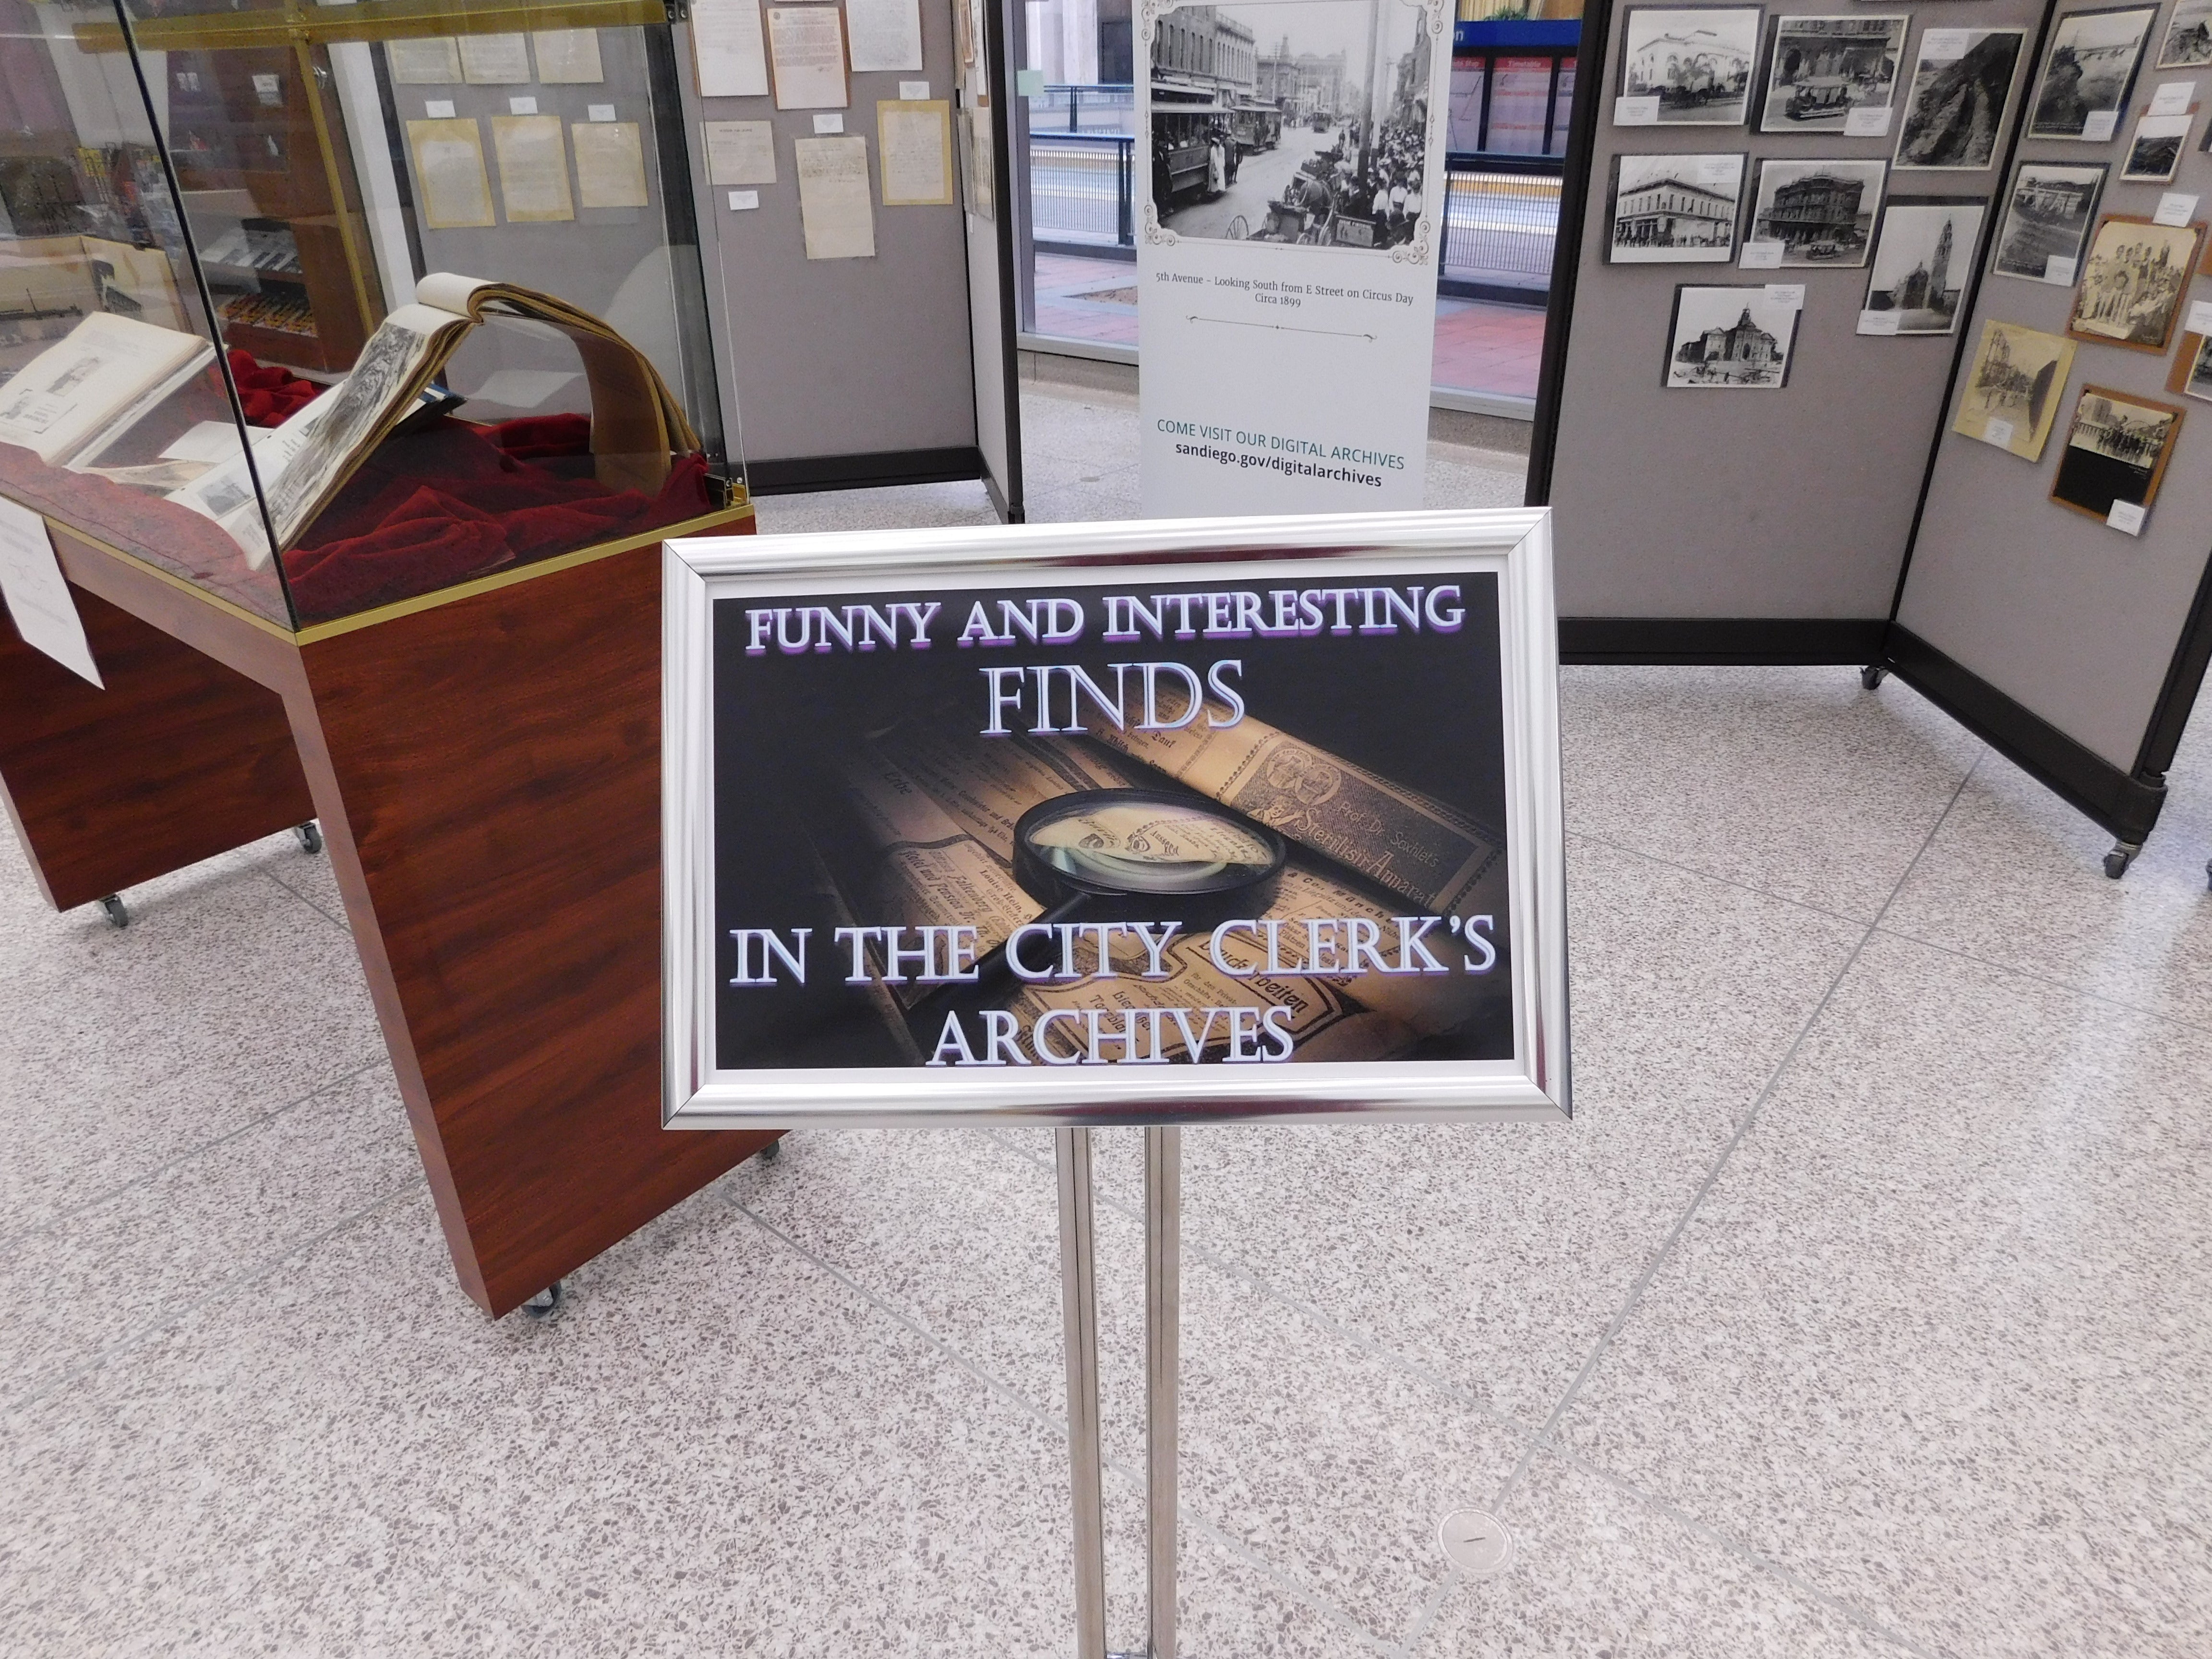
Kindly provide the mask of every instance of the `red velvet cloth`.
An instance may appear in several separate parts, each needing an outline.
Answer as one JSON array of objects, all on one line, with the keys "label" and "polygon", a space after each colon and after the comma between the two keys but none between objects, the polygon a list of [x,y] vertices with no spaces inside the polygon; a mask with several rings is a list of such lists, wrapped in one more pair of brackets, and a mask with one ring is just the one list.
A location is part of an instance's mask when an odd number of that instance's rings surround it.
[{"label": "red velvet cloth", "polygon": [[712,510],[703,456],[680,458],[658,495],[611,490],[589,476],[589,420],[583,416],[555,416],[478,428],[446,416],[386,440],[283,559],[290,596],[302,623],[329,619],[437,589],[506,566],[560,554],[695,517]]},{"label": "red velvet cloth", "polygon": [[232,348],[225,354],[246,421],[255,426],[273,428],[313,400],[324,388],[313,383],[295,377],[281,366],[259,364],[249,353]]}]

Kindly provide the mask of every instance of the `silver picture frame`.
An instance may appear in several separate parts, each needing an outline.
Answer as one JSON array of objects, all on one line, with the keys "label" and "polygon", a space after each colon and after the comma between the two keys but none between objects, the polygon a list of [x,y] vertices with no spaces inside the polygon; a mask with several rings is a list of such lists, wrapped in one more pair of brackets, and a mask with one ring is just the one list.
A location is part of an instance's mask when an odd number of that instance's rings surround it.
[{"label": "silver picture frame", "polygon": [[[1548,509],[1503,509],[676,539],[665,544],[664,563],[664,1123],[671,1128],[734,1129],[951,1125],[1147,1126],[1225,1121],[1354,1120],[1560,1121],[1571,1113],[1565,884],[1558,717],[1558,655]],[[1512,999],[1510,1060],[1413,1060],[1261,1066],[1083,1066],[994,1071],[882,1066],[718,1069],[714,1052],[715,977],[713,619],[718,600],[799,591],[817,594],[992,586],[1042,578],[1061,586],[1109,585],[1146,566],[1177,582],[1224,578],[1243,585],[1311,573],[1324,562],[1331,576],[1495,573],[1498,581]]]}]

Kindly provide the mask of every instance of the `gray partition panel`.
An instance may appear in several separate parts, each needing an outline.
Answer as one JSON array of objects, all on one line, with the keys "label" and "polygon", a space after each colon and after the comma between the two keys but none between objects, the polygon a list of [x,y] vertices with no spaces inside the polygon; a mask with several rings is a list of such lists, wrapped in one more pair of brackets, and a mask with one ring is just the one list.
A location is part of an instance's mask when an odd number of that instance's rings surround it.
[{"label": "gray partition panel", "polygon": [[[2166,391],[2182,330],[2177,323],[2172,341],[2160,353],[2081,341],[2042,458],[2035,463],[1948,430],[1969,378],[1963,368],[1936,460],[1927,505],[1896,617],[1903,627],[2122,771],[2163,769],[2166,757],[2142,754],[2212,547],[2212,403]],[[2117,138],[2103,145],[2022,138],[2021,161],[2108,164],[2112,170],[2099,212],[2151,216],[2167,191],[2198,197],[2197,221],[2212,204],[2212,157],[2203,153],[2212,67],[2159,70],[2154,60],[2171,8],[2165,8]],[[2186,410],[2172,456],[2140,538],[2129,536],[2049,500],[2070,418],[2084,384],[2106,386]],[[2160,82],[2195,79],[2201,96],[2172,184],[2128,183],[2119,178],[2135,121]],[[2074,289],[1990,273],[1968,325],[1967,363],[1985,319],[2002,319],[2055,334],[2066,331]],[[2185,284],[2182,303],[2212,299],[2212,283],[2197,277]],[[2196,687],[2179,689],[2184,708]]]},{"label": "gray partition panel", "polygon": [[[1746,125],[1614,125],[1611,118],[1620,81],[1625,11],[1620,0],[1598,0],[1585,10],[1585,30],[1604,29],[1594,146],[1553,440],[1549,501],[1555,512],[1559,606],[1563,617],[1864,619],[1877,625],[1889,613],[1957,344],[1950,337],[1878,337],[1856,334],[1869,270],[1842,264],[1747,271],[1730,264],[1607,264],[1614,156],[1624,154],[1747,153],[1739,234],[1748,228],[1761,159],[1891,161],[1897,130],[1881,139],[1755,130],[1777,16],[1856,12],[1835,0],[1790,0],[1766,6]],[[1807,290],[1787,383],[1781,390],[1668,389],[1664,383],[1676,289],[1682,284],[1759,287],[1769,283],[1802,283]],[[1866,5],[1864,14],[1911,13],[1897,94],[1899,120],[1923,27],[2023,27],[2028,34],[1995,157],[2001,161],[2029,82],[2043,0],[1979,0],[1972,5]],[[1884,198],[1996,194],[2002,168],[1889,172]]]},{"label": "gray partition panel", "polygon": [[[924,70],[850,75],[845,131],[867,142],[877,254],[872,258],[809,261],[805,257],[793,141],[814,136],[813,111],[777,111],[773,96],[701,99],[684,30],[685,94],[702,222],[711,222],[709,289],[714,289],[727,427],[741,437],[749,472],[775,462],[835,457],[880,457],[888,469],[897,453],[975,452],[979,442],[971,358],[967,240],[959,204],[887,207],[882,204],[876,102],[899,98],[902,81],[927,79],[933,98],[951,100],[956,85],[952,13],[949,0],[921,0]],[[775,129],[777,181],[757,186],[758,207],[732,210],[729,187],[705,183],[701,120],[769,120]]]}]

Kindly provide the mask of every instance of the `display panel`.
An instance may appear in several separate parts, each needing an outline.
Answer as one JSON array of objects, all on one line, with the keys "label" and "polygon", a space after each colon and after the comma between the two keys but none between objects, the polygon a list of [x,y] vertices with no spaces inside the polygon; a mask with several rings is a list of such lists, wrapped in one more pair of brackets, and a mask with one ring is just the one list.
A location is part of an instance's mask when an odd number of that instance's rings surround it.
[{"label": "display panel", "polygon": [[672,544],[669,570],[671,1110],[678,1120],[1096,1114],[1095,1121],[1389,1109],[1425,1115],[1564,1107],[1548,581],[1541,515],[1517,513],[1187,524],[1036,532]]}]

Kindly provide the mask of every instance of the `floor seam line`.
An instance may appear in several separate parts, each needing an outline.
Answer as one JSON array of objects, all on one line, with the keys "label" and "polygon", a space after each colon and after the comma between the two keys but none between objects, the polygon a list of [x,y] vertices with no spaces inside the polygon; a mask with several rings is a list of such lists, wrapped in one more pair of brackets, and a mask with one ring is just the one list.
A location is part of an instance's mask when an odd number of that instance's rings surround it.
[{"label": "floor seam line", "polygon": [[1874,929],[1891,938],[1904,940],[2003,975],[2080,996],[2119,1012],[2130,1013],[2192,1033],[2212,1034],[2212,1024],[2200,1024],[2062,980],[2033,972],[1889,925]]},{"label": "floor seam line", "polygon": [[0,1411],[11,1414],[32,1409],[54,1392],[127,1358],[157,1337],[180,1326],[193,1316],[234,1291],[252,1287],[292,1257],[311,1250],[427,1184],[427,1177],[420,1171],[386,1194],[318,1232],[295,1238],[250,1267],[218,1282],[206,1291],[46,1382],[20,1401],[0,1402]]},{"label": "floor seam line", "polygon": [[1873,925],[1862,918],[1854,917],[1744,881],[1679,862],[1586,830],[1570,830],[1569,840],[1580,839],[1658,866],[1717,883],[1857,928]]},{"label": "floor seam line", "polygon": [[261,875],[288,895],[307,907],[317,915],[339,927],[351,936],[350,924],[341,916],[334,916],[319,903],[270,872],[262,871]]},{"label": "floor seam line", "polygon": [[0,1257],[12,1250],[18,1243],[60,1228],[71,1220],[238,1138],[269,1124],[381,1065],[389,1065],[388,1058],[380,1054],[377,1057],[316,1087],[302,1096],[250,1119],[220,1135],[179,1152],[131,1179],[76,1203],[45,1221],[0,1236]]}]

